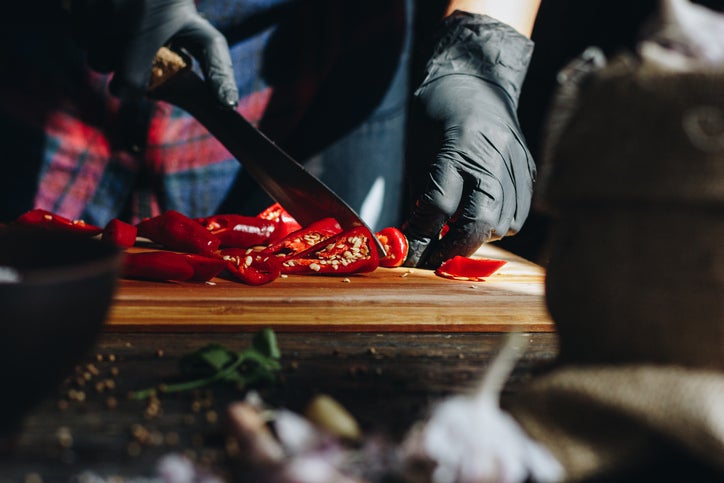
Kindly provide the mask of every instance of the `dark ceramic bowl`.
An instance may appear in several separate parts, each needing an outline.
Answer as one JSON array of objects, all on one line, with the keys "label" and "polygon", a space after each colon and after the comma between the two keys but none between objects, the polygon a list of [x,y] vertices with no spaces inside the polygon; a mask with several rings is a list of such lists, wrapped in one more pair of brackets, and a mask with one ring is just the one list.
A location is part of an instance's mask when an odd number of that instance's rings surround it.
[{"label": "dark ceramic bowl", "polygon": [[0,231],[0,392],[0,437],[9,437],[20,425],[24,417],[39,401],[48,396],[89,352],[101,330],[112,300],[121,264],[121,250],[95,239],[63,237],[40,232],[17,231],[5,228]]}]

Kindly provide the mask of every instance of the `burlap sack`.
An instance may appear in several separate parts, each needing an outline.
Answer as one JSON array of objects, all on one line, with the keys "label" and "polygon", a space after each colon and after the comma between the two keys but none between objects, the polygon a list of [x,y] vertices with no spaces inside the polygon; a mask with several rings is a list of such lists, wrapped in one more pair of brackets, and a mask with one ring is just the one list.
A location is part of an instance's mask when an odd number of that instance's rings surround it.
[{"label": "burlap sack", "polygon": [[563,463],[572,482],[634,468],[675,449],[724,477],[724,72],[667,73],[647,68],[629,56],[622,56],[587,78],[553,145],[540,183],[540,201],[555,217],[547,279],[547,302],[561,338],[561,368],[535,381],[517,396],[510,411],[530,434],[545,444]]}]

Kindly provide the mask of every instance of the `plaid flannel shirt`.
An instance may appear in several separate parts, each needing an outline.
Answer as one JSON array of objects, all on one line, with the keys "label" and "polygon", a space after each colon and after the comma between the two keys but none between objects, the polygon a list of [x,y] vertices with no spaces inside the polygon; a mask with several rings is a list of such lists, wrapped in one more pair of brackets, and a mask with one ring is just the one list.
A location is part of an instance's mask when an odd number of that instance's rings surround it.
[{"label": "plaid flannel shirt", "polygon": [[[192,216],[205,216],[216,210],[233,184],[240,167],[223,146],[187,113],[166,103],[143,100],[121,101],[107,94],[109,77],[89,70],[72,38],[66,12],[59,8],[34,8],[10,20],[0,33],[8,71],[15,74],[0,81],[0,128],[6,137],[3,164],[6,177],[0,184],[3,199],[0,221],[9,221],[31,206],[47,209],[62,215],[101,225],[116,217],[134,222],[167,209],[175,209]],[[252,0],[225,1],[200,0],[198,9],[228,37],[240,95],[238,111],[254,124],[262,123],[272,138],[279,140],[292,133],[322,85],[324,78],[346,44],[362,41],[376,22],[363,22],[358,30],[336,22],[334,16],[345,9],[332,1]],[[278,20],[304,14],[318,23],[298,32],[301,36],[290,43],[293,51],[271,63],[264,58],[270,43],[276,40]]]}]

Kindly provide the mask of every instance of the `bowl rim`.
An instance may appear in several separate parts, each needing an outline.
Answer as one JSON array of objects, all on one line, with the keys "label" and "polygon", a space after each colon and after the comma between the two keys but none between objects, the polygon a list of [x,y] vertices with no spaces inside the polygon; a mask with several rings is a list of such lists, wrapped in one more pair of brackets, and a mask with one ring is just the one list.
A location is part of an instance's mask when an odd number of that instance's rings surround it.
[{"label": "bowl rim", "polygon": [[18,240],[32,242],[47,241],[52,250],[52,242],[59,242],[63,244],[77,243],[81,249],[93,249],[95,253],[88,259],[46,266],[18,267],[12,263],[12,259],[0,262],[0,268],[8,269],[18,276],[16,280],[0,280],[0,288],[4,287],[24,285],[44,285],[76,281],[101,275],[107,272],[115,272],[117,279],[119,276],[124,252],[121,248],[102,241],[98,237],[86,238],[68,237],[45,233],[31,233],[24,231],[15,233],[6,231],[0,231],[0,241],[4,238],[11,239],[16,236]]}]

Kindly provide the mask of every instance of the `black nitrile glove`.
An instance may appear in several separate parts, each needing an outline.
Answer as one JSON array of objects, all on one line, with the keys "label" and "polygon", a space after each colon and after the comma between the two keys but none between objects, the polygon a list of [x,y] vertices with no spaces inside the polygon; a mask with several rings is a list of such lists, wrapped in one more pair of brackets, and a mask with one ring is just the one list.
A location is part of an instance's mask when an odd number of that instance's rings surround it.
[{"label": "black nitrile glove", "polygon": [[238,103],[238,92],[234,77],[228,45],[223,35],[198,13],[193,0],[73,0],[71,4],[71,15],[74,32],[81,46],[87,50],[89,66],[100,72],[115,72],[110,87],[115,96],[143,96],[147,91],[153,59],[160,48],[169,43],[188,50],[199,62],[209,88],[221,106],[232,108]]},{"label": "black nitrile glove", "polygon": [[[427,173],[414,187],[419,195],[410,218],[403,227],[410,244],[409,253],[405,265],[434,268],[453,255],[471,256],[483,243],[515,233],[520,229],[529,212],[535,174],[535,165],[521,132],[516,113],[519,94],[533,49],[533,43],[509,26],[487,16],[456,11],[444,20],[443,29],[432,57],[427,66],[426,77],[416,92],[413,107],[414,122],[423,119],[424,127],[411,133],[410,142],[430,145],[420,158],[409,161],[421,164],[411,169]],[[450,229],[442,239],[438,236],[446,223]]]}]

